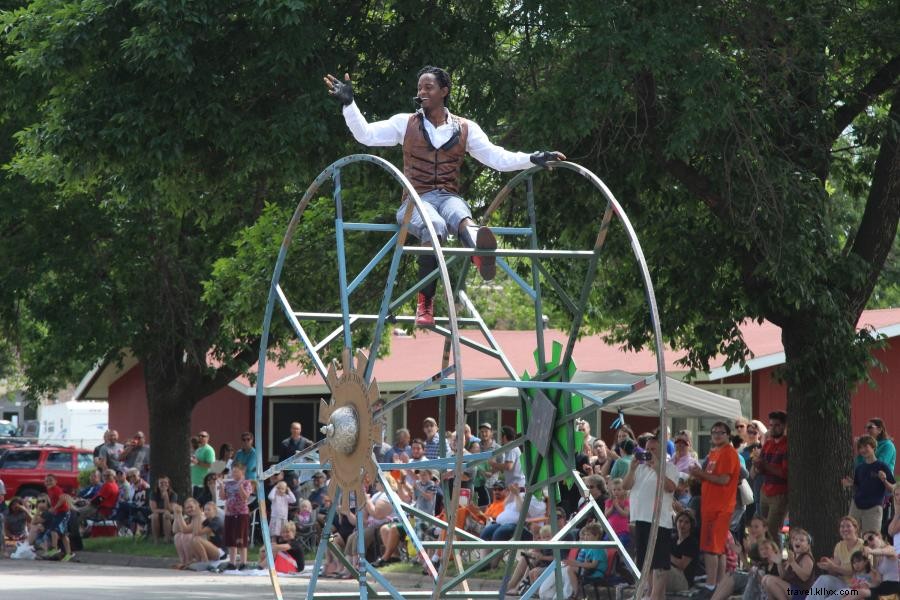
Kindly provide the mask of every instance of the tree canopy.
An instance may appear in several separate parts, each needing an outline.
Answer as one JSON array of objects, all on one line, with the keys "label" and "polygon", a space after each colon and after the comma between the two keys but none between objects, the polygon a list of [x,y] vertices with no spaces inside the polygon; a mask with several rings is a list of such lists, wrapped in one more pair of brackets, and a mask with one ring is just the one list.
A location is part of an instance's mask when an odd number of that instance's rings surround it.
[{"label": "tree canopy", "polygon": [[[39,0],[2,3],[0,159],[5,164],[0,213],[0,315],[36,389],[78,377],[88,363],[131,349],[145,365],[153,436],[162,434],[165,411],[183,410],[252,364],[271,265],[293,204],[307,182],[332,160],[358,150],[321,83],[324,72],[352,72],[359,104],[371,120],[405,110],[419,67],[429,63],[447,67],[455,79],[450,108],[478,122],[498,144],[515,149],[558,148],[608,182],[636,225],[655,278],[666,342],[689,351],[687,365],[702,370],[717,353],[738,364],[748,356],[738,326],[744,319],[767,319],[783,328],[792,462],[825,467],[825,477],[791,470],[791,513],[823,544],[834,538],[833,518],[844,509],[839,480],[849,468],[849,449],[826,440],[849,438],[849,391],[869,368],[871,337],[856,331],[858,317],[877,289],[880,304],[897,297],[896,233],[900,210],[900,26],[893,1],[789,3],[750,0],[686,5],[668,2],[329,2],[308,1],[116,2]],[[634,348],[649,343],[648,314],[628,249],[614,237],[588,312],[589,325]],[[597,229],[584,226],[604,208],[575,181],[558,174],[537,179],[542,240],[559,247],[584,247]],[[318,260],[330,260],[321,224],[331,218],[327,198],[313,206],[302,227],[311,247],[290,263],[302,298],[335,298],[331,284],[315,277]],[[359,214],[390,221],[398,198],[381,175],[361,173],[347,181],[347,200]],[[479,210],[502,177],[470,162],[463,189]],[[184,428],[171,432],[169,448],[187,448]],[[578,267],[555,267],[563,281],[579,281]],[[825,501],[799,493],[814,483],[825,488]],[[374,151],[399,163],[398,149]],[[174,461],[159,468],[185,470]]]}]

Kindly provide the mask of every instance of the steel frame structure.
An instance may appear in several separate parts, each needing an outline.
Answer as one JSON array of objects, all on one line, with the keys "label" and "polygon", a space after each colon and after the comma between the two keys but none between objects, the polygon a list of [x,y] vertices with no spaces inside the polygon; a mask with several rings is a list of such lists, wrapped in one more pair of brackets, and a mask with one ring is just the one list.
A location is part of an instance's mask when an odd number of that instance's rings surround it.
[{"label": "steel frame structure", "polygon": [[[660,429],[665,432],[666,402],[664,349],[654,291],[644,256],[631,223],[607,186],[592,172],[572,162],[550,163],[554,168],[572,171],[588,180],[606,201],[593,247],[589,250],[549,250],[540,248],[535,211],[533,176],[542,169],[534,168],[519,173],[506,184],[486,210],[485,221],[510,197],[513,190],[524,183],[529,226],[525,227],[491,227],[496,236],[525,236],[528,249],[500,248],[493,251],[443,247],[438,240],[431,247],[405,245],[413,209],[425,216],[422,200],[404,175],[393,164],[376,156],[360,154],[338,159],[319,174],[303,195],[288,226],[273,271],[264,318],[259,357],[255,409],[255,439],[262,439],[262,417],[266,360],[274,308],[279,306],[319,376],[327,383],[327,369],[320,351],[329,344],[341,343],[352,367],[354,324],[374,324],[375,328],[362,376],[370,383],[383,330],[388,322],[411,323],[415,317],[396,314],[424,286],[437,279],[442,285],[448,316],[437,318],[433,331],[445,338],[442,366],[433,375],[373,411],[376,419],[403,403],[426,398],[440,398],[438,420],[441,449],[447,427],[446,398],[453,396],[457,436],[464,435],[464,396],[472,392],[503,387],[519,388],[524,429],[532,396],[537,390],[552,398],[561,409],[554,416],[553,432],[566,432],[565,444],[554,438],[548,455],[556,453],[568,467],[554,472],[552,459],[524,452],[527,481],[521,513],[512,541],[488,543],[455,526],[463,468],[526,444],[525,436],[491,452],[465,455],[459,442],[453,455],[416,463],[417,468],[454,469],[453,490],[444,485],[447,521],[421,513],[384,486],[402,526],[435,583],[432,591],[400,591],[366,560],[363,536],[358,536],[359,569],[350,563],[336,546],[330,548],[360,583],[354,593],[316,593],[317,577],[328,547],[332,521],[339,503],[336,496],[326,518],[306,598],[467,598],[496,597],[496,592],[470,591],[465,581],[495,556],[512,551],[500,589],[502,598],[519,548],[551,548],[554,561],[521,598],[533,598],[546,578],[554,576],[558,598],[562,599],[563,552],[570,548],[618,547],[625,563],[637,580],[635,598],[642,597],[656,538],[663,487],[663,463],[659,466],[655,517],[651,527],[650,548],[641,570],[633,563],[577,472],[573,471],[575,448],[574,422],[614,398],[651,383],[654,377],[633,385],[606,383],[574,383],[570,381],[573,351],[612,218],[617,217],[628,238],[642,277],[656,345]],[[280,283],[285,261],[304,211],[325,181],[332,180],[341,313],[295,311]],[[534,303],[537,371],[529,381],[522,381],[463,287],[470,256],[493,254],[498,264]],[[402,186],[409,200],[401,225],[345,222],[341,180],[341,170],[357,162],[380,167]],[[548,541],[520,541],[533,492],[565,480],[576,482],[586,500],[567,526],[558,530],[552,517],[553,538]],[[548,361],[543,333],[542,284],[547,283],[573,316],[566,345],[558,357]],[[351,281],[347,269],[345,234],[351,231],[390,234],[390,238]],[[382,261],[390,261],[384,291],[377,315],[351,312],[351,295]],[[499,361],[510,379],[465,379],[460,350],[463,344]],[[542,264],[544,260],[587,260],[587,275],[577,298],[572,297]],[[438,268],[395,296],[395,284],[402,256],[432,253]],[[600,542],[562,541],[562,536],[589,513],[593,513],[614,539]],[[258,453],[258,486],[271,475],[286,469],[327,469],[329,465],[306,462],[299,455],[263,470],[262,455]],[[260,502],[262,532],[275,599],[284,598],[274,565],[264,502]],[[446,533],[445,542],[427,542],[420,540],[407,515],[428,521]],[[309,321],[336,323],[331,333],[315,344],[302,324]],[[531,282],[526,281],[510,266],[507,257],[521,257],[531,262]],[[487,549],[487,556],[464,567],[455,549]],[[460,334],[462,326],[478,329],[488,345]],[[577,410],[564,400],[576,393],[589,403]],[[434,565],[427,550],[438,547],[443,549],[440,562]],[[380,463],[377,475],[384,484],[383,473],[397,465]],[[556,493],[549,493],[549,515],[555,514]],[[538,481],[542,461],[547,462],[548,479]],[[439,239],[427,218],[422,218],[433,240]],[[460,268],[455,286],[451,285],[450,268]],[[458,572],[449,578],[447,570],[453,560]],[[362,511],[357,511],[357,527],[363,529]],[[462,318],[456,314],[461,308],[470,316]],[[323,439],[309,451],[322,447]]]}]

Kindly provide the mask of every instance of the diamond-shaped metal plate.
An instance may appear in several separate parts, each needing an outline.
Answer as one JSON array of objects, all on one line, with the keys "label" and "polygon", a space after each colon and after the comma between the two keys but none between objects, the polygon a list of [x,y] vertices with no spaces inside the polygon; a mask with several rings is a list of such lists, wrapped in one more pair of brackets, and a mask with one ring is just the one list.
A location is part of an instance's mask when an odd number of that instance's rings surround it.
[{"label": "diamond-shaped metal plate", "polygon": [[546,456],[550,445],[554,427],[557,408],[539,388],[535,393],[531,403],[531,414],[526,437],[531,442],[538,453]]}]

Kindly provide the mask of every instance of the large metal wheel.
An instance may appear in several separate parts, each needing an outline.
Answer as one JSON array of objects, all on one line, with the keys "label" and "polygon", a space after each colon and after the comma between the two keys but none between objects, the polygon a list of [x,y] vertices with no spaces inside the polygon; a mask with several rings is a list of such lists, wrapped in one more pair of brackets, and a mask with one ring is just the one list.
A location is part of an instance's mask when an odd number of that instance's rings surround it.
[{"label": "large metal wheel", "polygon": [[[657,347],[657,379],[660,390],[660,427],[665,432],[665,370],[656,302],[646,263],[630,222],[603,182],[583,167],[564,161],[553,166],[575,172],[587,179],[606,201],[593,247],[587,250],[547,250],[539,248],[532,179],[538,169],[521,172],[506,185],[486,211],[485,220],[512,196],[513,190],[524,183],[529,218],[526,227],[492,227],[499,236],[526,236],[526,249],[501,247],[494,251],[405,245],[412,211],[425,215],[421,199],[400,171],[383,159],[368,155],[352,155],[334,162],[315,179],[301,199],[285,234],[273,273],[263,325],[255,413],[257,439],[262,439],[262,415],[266,359],[274,309],[278,306],[332,397],[321,404],[319,416],[325,438],[316,444],[320,462],[304,463],[297,457],[263,471],[259,453],[259,483],[279,470],[331,468],[331,502],[306,597],[341,597],[316,592],[317,575],[325,557],[333,517],[338,507],[351,508],[367,481],[381,481],[405,531],[435,582],[431,591],[399,591],[365,559],[363,536],[359,536],[359,569],[343,561],[358,576],[359,590],[345,597],[497,597],[497,592],[470,591],[465,581],[498,554],[507,554],[507,571],[499,592],[503,593],[519,548],[552,548],[554,560],[543,576],[530,587],[525,597],[533,596],[547,577],[555,576],[558,599],[563,597],[561,561],[569,548],[596,547],[620,549],[626,565],[638,580],[637,598],[646,580],[639,573],[573,467],[578,445],[573,423],[613,397],[641,387],[644,383],[572,382],[572,354],[608,231],[614,215],[621,221],[641,271]],[[385,483],[384,474],[392,465],[375,463],[371,445],[382,442],[382,416],[393,407],[422,398],[439,398],[439,429],[443,438],[448,402],[454,402],[457,436],[463,436],[466,394],[508,386],[519,389],[523,436],[496,451],[464,455],[461,440],[454,455],[416,464],[421,468],[454,469],[453,489],[446,489],[446,522],[423,515],[399,499]],[[427,379],[386,402],[379,397],[374,369],[380,341],[388,322],[410,322],[415,318],[397,313],[419,289],[436,278],[446,299],[447,316],[436,319],[435,332],[446,337],[443,364]],[[527,480],[524,507],[512,540],[492,543],[455,527],[464,465],[486,460],[516,447],[522,447]],[[465,276],[472,254],[495,254],[498,264],[534,303],[535,313],[536,370],[526,382],[517,374],[465,290]],[[301,251],[303,241],[294,235],[312,198],[329,178],[334,184],[336,273],[340,312],[299,311],[285,292],[281,275],[290,250]],[[411,202],[401,226],[345,221],[340,171],[355,162],[374,165],[386,171],[401,185]],[[534,495],[561,482],[579,486],[587,500],[568,526],[558,531],[554,519],[552,540],[539,542],[524,540],[526,510]],[[542,322],[542,285],[548,283],[572,317],[567,343],[547,357]],[[345,233],[352,231],[391,236],[351,281],[345,253]],[[353,294],[366,279],[373,276],[379,263],[389,263],[378,314],[354,312]],[[499,361],[510,379],[465,379],[463,372],[461,344]],[[577,296],[569,295],[543,265],[548,260],[588,260],[585,279]],[[429,276],[402,291],[395,284],[402,255],[433,254],[438,266]],[[580,519],[592,513],[612,535],[612,540],[597,542],[564,542],[561,537]],[[409,515],[428,520],[445,531],[445,541],[422,542],[410,522]],[[283,598],[274,565],[266,518],[260,519],[276,599]],[[313,342],[304,322],[335,323],[334,330]],[[354,344],[353,328],[363,323],[375,328],[365,349]],[[507,263],[506,256],[530,262],[531,282],[526,281]],[[460,559],[459,549],[485,550],[487,556],[465,566]],[[465,326],[479,330],[488,344],[465,337],[459,330]],[[328,366],[322,357],[327,346],[343,359]],[[558,498],[552,490],[547,497],[552,515]],[[442,549],[436,565],[429,557],[431,548]],[[446,579],[451,560],[457,568],[453,578]],[[450,274],[458,269],[457,286],[452,286]],[[656,502],[661,502],[662,480],[660,476]],[[651,531],[651,550],[656,538],[656,522]],[[357,527],[363,529],[362,513],[357,511]],[[432,239],[438,239],[429,221],[425,218]],[[466,318],[457,317],[457,310],[467,312]]]}]

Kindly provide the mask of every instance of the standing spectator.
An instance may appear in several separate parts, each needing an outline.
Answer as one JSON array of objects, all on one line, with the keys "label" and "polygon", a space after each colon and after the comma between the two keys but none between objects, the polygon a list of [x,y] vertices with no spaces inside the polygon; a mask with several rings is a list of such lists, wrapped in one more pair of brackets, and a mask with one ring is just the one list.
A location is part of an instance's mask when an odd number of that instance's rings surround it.
[{"label": "standing spectator", "polygon": [[730,442],[730,429],[726,423],[720,421],[715,423],[710,429],[712,448],[708,456],[705,470],[695,467],[690,471],[691,476],[701,480],[701,496],[700,549],[705,553],[704,560],[707,578],[705,586],[711,593],[725,576],[726,568],[726,540],[730,531],[729,527],[735,503],[740,472],[740,462],[737,452]]},{"label": "standing spectator", "polygon": [[750,422],[747,418],[742,416],[735,419],[734,426],[734,433],[741,437],[741,447],[747,443],[748,443],[747,432],[747,428]]},{"label": "standing spectator", "polygon": [[625,548],[630,547],[630,531],[629,526],[630,504],[627,492],[624,487],[622,479],[617,478],[611,480],[609,486],[611,497],[605,502],[604,513],[610,525]]},{"label": "standing spectator", "polygon": [[583,444],[592,449],[593,444],[596,439],[591,433],[591,426],[586,420],[582,419],[576,419],[576,431],[583,433],[584,437],[583,440]]},{"label": "standing spectator", "polygon": [[[278,454],[279,458],[279,463],[294,456],[298,452],[302,451],[311,446],[313,442],[302,435],[302,425],[298,422],[292,422],[290,425],[290,436],[281,441]],[[283,473],[284,480],[292,490],[297,488],[299,481],[299,476],[297,470],[285,470]]]},{"label": "standing spectator", "polygon": [[669,516],[672,512],[673,495],[678,479],[678,472],[674,464],[668,461],[665,453],[661,453],[659,440],[655,437],[648,440],[646,445],[645,460],[631,462],[623,484],[624,488],[630,491],[630,517],[634,527],[636,555],[639,568],[643,568],[647,550],[651,526],[655,512],[655,504],[658,481],[657,472],[660,461],[665,461],[664,471],[665,475],[664,490],[659,514],[666,517],[660,519],[656,543],[651,561],[652,574],[647,595],[654,600],[664,600],[666,592],[667,573],[671,565],[671,550],[672,524]]},{"label": "standing spectator", "polygon": [[2,555],[3,545],[2,539],[3,541],[5,519],[6,507],[5,502],[6,488],[4,482],[0,478],[0,555]]},{"label": "standing spectator", "polygon": [[673,461],[678,471],[687,475],[693,467],[699,467],[700,463],[692,453],[692,446],[691,433],[685,429],[676,434],[674,441],[675,450]]},{"label": "standing spectator", "polygon": [[[438,425],[434,418],[428,417],[423,422],[424,442],[424,453],[427,459],[435,459],[441,457],[440,446],[440,437],[438,431]],[[445,447],[444,456],[451,456],[451,450],[447,439],[444,440]]]},{"label": "standing spectator", "polygon": [[384,455],[384,462],[396,463],[401,462],[398,456],[400,454],[405,454],[410,458],[412,454],[410,444],[411,436],[409,430],[405,428],[401,428],[396,430],[394,438],[394,444]]},{"label": "standing spectator", "polygon": [[235,457],[235,451],[233,446],[229,443],[224,443],[220,445],[217,460],[225,464],[222,471],[224,473],[229,473]]},{"label": "standing spectator", "polygon": [[[886,464],[890,469],[891,473],[894,473],[896,464],[896,448],[893,441],[886,431],[884,421],[878,417],[874,417],[869,419],[866,425],[866,430],[867,434],[875,438],[877,445],[875,453],[876,459]],[[894,506],[889,495],[886,495],[883,504],[882,526],[881,531],[883,535],[887,535],[888,526],[894,515]],[[862,462],[863,458],[857,455],[855,464],[857,465]]]},{"label": "standing spectator", "polygon": [[271,503],[271,511],[269,527],[270,535],[273,539],[281,535],[284,524],[288,521],[289,505],[296,503],[296,497],[284,481],[279,481],[270,491],[268,497]]},{"label": "standing spectator", "polygon": [[[419,477],[414,486],[414,506],[423,513],[434,516],[439,486],[436,482],[440,475],[437,470],[427,469],[415,470]],[[416,529],[420,539],[425,539],[433,527],[426,519],[421,519],[416,521]]]},{"label": "standing spectator", "polygon": [[72,556],[68,532],[69,514],[72,507],[72,498],[57,485],[57,481],[54,475],[48,474],[45,478],[45,485],[50,503],[51,520],[45,527],[50,533],[51,548],[45,556],[52,557],[59,553],[58,545],[61,538],[64,549],[63,561],[71,560]]},{"label": "standing spectator", "polygon": [[131,441],[125,445],[120,457],[123,466],[128,469],[137,469],[140,473],[140,477],[145,480],[149,479],[150,463],[150,446],[145,444],[145,436],[142,431],[138,431],[134,435]]},{"label": "standing spectator", "polygon": [[193,487],[192,494],[195,498],[202,491],[203,481],[210,467],[216,459],[214,449],[209,443],[209,434],[205,431],[201,431],[198,435],[199,444],[197,449],[191,457],[191,482]]},{"label": "standing spectator", "polygon": [[[232,470],[232,479],[225,483],[220,495],[225,501],[224,537],[229,557],[224,570],[233,570],[237,568],[246,568],[249,531],[249,510],[248,501],[252,493],[252,484],[244,478],[244,465],[234,464]],[[240,564],[236,563],[239,549],[240,551]]]},{"label": "standing spectator", "polygon": [[610,478],[624,478],[628,472],[634,457],[635,450],[637,446],[636,442],[630,438],[626,438],[619,446],[619,459],[615,461],[609,473]]},{"label": "standing spectator", "polygon": [[[867,435],[873,437],[877,443],[875,454],[876,459],[886,464],[893,474],[896,464],[896,447],[891,438],[886,431],[884,421],[878,417],[874,417],[869,419],[865,427]],[[863,458],[857,455],[856,462],[857,465],[863,462]]]},{"label": "standing spectator", "polygon": [[[481,463],[478,466],[480,473],[484,480],[480,487],[476,486],[475,492],[479,506],[483,506],[489,503],[491,498],[491,493],[494,483],[498,482],[499,478],[497,474],[490,465],[488,461]],[[494,438],[494,433],[492,424],[488,422],[484,422],[479,426],[480,446],[482,452],[492,452],[498,449],[500,445]]]},{"label": "standing spectator", "polygon": [[178,496],[171,488],[171,483],[168,477],[162,476],[157,479],[156,486],[150,497],[150,507],[151,511],[150,518],[152,540],[157,543],[161,538],[167,543],[172,542],[172,529],[174,514],[174,507],[178,501]]},{"label": "standing spectator", "polygon": [[892,493],[896,482],[893,474],[889,467],[875,457],[876,442],[873,437],[866,435],[859,438],[856,445],[859,455],[863,458],[863,462],[857,464],[852,478],[848,476],[841,481],[846,488],[854,487],[854,494],[850,507],[850,515],[858,521],[863,531],[880,531],[882,523],[882,509],[883,499],[886,494]]},{"label": "standing spectator", "polygon": [[616,431],[616,442],[612,449],[613,454],[618,458],[621,454],[621,446],[624,441],[628,439],[635,441],[636,437],[632,428],[626,424],[622,424]]},{"label": "standing spectator", "polygon": [[252,433],[244,431],[241,435],[241,445],[234,457],[232,465],[235,463],[243,464],[245,470],[246,478],[254,483],[257,479],[257,451],[253,445],[254,439]]},{"label": "standing spectator", "polygon": [[[521,449],[518,447],[514,447],[501,455],[501,458],[493,463],[495,469],[499,474],[507,487],[514,485],[522,488],[525,484],[525,477],[522,469],[521,460]],[[516,439],[515,432],[511,426],[503,426],[501,429],[501,444],[505,446]]]},{"label": "standing spectator", "polygon": [[109,437],[110,431],[106,430],[103,435],[103,442],[95,447],[93,450],[93,461],[96,468],[101,471],[105,468],[100,461],[100,454],[102,449],[105,444],[109,443]]},{"label": "standing spectator", "polygon": [[121,469],[121,455],[124,449],[123,445],[118,442],[118,432],[115,430],[109,430],[107,434],[107,440],[100,448],[97,463],[98,468],[104,470],[108,468],[115,470]]},{"label": "standing spectator", "polygon": [[787,481],[788,467],[787,460],[788,444],[786,432],[787,414],[781,411],[774,411],[769,414],[769,431],[767,439],[758,458],[754,461],[753,466],[756,472],[763,475],[763,483],[761,487],[759,512],[767,520],[769,532],[775,542],[780,544],[782,526],[788,510],[788,492]]}]

